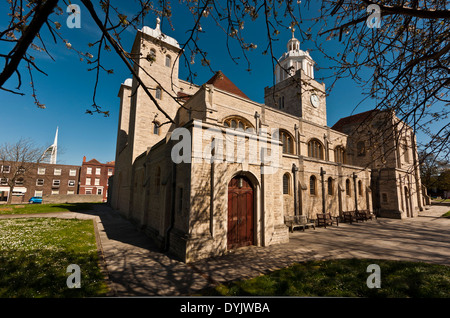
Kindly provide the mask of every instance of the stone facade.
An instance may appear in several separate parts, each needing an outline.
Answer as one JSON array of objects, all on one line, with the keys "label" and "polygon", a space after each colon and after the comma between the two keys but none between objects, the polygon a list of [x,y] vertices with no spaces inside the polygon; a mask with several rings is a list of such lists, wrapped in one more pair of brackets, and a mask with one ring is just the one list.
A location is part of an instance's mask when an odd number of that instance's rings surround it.
[{"label": "stone facade", "polygon": [[[346,211],[377,209],[384,216],[413,217],[420,208],[420,180],[414,166],[417,155],[414,136],[409,130],[405,137],[409,146],[410,165],[403,165],[398,152],[389,156],[396,160],[395,166],[380,164],[382,158],[370,161],[372,150],[363,158],[357,155],[356,138],[366,136],[357,131],[350,119],[333,128],[327,127],[325,85],[314,80],[312,57],[299,49],[299,42],[293,37],[288,44],[289,53],[282,56],[282,63],[291,68],[287,77],[279,69],[276,85],[265,88],[265,104],[253,102],[220,71],[202,86],[193,85],[178,79],[178,58],[180,49],[176,40],[162,34],[158,24],[154,30],[146,27],[138,32],[131,52],[136,55],[135,66],[153,97],[160,106],[160,110],[135,79],[128,79],[120,87],[119,94],[121,109],[118,129],[115,174],[110,191],[109,204],[135,222],[164,249],[186,262],[223,254],[230,248],[229,240],[237,238],[246,244],[261,246],[288,242],[289,234],[283,218],[289,215],[305,215],[314,221],[319,213],[328,212],[337,217]],[[175,119],[173,123],[162,124],[167,120],[161,109]],[[389,194],[387,207],[379,199],[385,192]],[[391,133],[399,134],[395,127]],[[406,188],[407,198],[403,195]]]}]

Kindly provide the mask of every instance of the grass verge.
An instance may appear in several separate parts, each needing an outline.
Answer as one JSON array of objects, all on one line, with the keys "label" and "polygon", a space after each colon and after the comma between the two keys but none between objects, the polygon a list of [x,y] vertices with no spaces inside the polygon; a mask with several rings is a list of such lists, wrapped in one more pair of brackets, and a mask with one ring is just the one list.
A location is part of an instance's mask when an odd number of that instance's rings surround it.
[{"label": "grass verge", "polygon": [[[438,298],[450,298],[450,266],[413,262],[363,259],[340,259],[338,260],[316,261],[304,262],[251,279],[232,282],[220,285],[213,289],[206,290],[202,295],[217,296],[292,296],[315,297],[362,297],[405,298],[412,297],[423,298],[427,297]],[[369,288],[366,283],[371,273],[366,271],[369,264],[376,264],[380,266],[381,272],[381,288]]]},{"label": "grass verge", "polygon": [[449,218],[450,218],[450,211],[447,212],[440,217]]},{"label": "grass verge", "polygon": [[4,205],[0,205],[0,215],[5,214],[34,214],[41,213],[64,212],[74,212],[90,210],[95,203],[60,203],[56,204],[38,204]]},{"label": "grass verge", "polygon": [[[0,220],[0,297],[4,298],[73,297],[80,297],[103,296],[108,292],[108,288],[99,266],[99,258],[96,245],[94,227],[92,220],[72,220],[52,218],[28,218],[26,219],[8,219]],[[67,287],[67,280],[72,272],[67,273],[67,268],[71,263],[80,266],[81,278],[81,288],[71,289]]]}]

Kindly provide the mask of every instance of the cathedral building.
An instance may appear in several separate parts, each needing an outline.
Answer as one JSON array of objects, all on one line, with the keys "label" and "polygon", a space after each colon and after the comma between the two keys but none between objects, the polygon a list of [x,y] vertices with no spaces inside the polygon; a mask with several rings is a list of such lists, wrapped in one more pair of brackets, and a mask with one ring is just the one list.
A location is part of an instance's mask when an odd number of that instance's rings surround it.
[{"label": "cathedral building", "polygon": [[169,122],[134,78],[125,80],[119,89],[120,109],[114,177],[108,200],[111,206],[138,224],[141,229],[165,250],[186,262],[222,254],[229,250],[250,245],[265,246],[289,241],[289,230],[284,221],[286,216],[303,215],[315,221],[318,214],[325,212],[339,218],[345,211],[368,210],[382,217],[404,218],[414,217],[423,209],[422,188],[418,171],[415,133],[392,113],[376,110],[343,118],[332,127],[327,126],[325,85],[314,79],[314,61],[308,52],[300,49],[300,43],[293,35],[275,70],[276,85],[264,88],[265,104],[252,101],[220,71],[202,85],[195,85],[178,78],[180,46],[176,40],[162,33],[158,21],[155,29],[145,27],[137,33],[132,49],[135,60],[135,69],[163,111],[176,120]]}]

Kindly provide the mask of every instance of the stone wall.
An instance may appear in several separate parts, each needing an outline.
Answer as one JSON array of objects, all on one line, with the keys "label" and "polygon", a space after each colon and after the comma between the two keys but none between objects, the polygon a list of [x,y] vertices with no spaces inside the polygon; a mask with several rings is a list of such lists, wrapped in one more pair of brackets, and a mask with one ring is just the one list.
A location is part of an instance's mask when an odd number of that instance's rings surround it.
[{"label": "stone wall", "polygon": [[43,198],[43,202],[44,204],[55,203],[85,203],[98,202],[102,202],[103,196],[104,195],[80,195],[76,194],[72,195],[65,195],[59,194],[61,195],[44,195]]}]

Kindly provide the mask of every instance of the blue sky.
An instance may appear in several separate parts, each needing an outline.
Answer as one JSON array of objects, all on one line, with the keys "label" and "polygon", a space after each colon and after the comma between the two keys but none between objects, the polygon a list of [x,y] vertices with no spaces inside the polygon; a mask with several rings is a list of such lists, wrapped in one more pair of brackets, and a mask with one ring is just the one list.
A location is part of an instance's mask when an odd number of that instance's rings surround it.
[{"label": "blue sky", "polygon": [[[95,158],[101,162],[111,161],[115,159],[115,154],[119,107],[118,91],[121,83],[131,75],[114,52],[104,52],[102,59],[105,68],[114,70],[114,74],[101,73],[96,102],[109,112],[111,116],[105,117],[100,114],[89,115],[84,112],[91,107],[95,77],[95,73],[86,71],[90,66],[84,61],[80,61],[78,55],[72,50],[67,49],[61,40],[55,45],[47,31],[42,31],[43,37],[47,39],[46,44],[55,61],[51,60],[47,55],[37,51],[30,53],[36,58],[36,62],[49,76],[45,76],[37,72],[33,74],[39,101],[45,105],[46,109],[37,108],[31,95],[28,73],[23,62],[20,66],[22,77],[22,87],[20,91],[27,95],[21,97],[0,90],[0,98],[2,109],[0,132],[1,136],[0,143],[17,141],[20,137],[33,139],[38,145],[49,146],[53,141],[57,125],[59,129],[59,140],[58,145],[61,151],[58,157],[58,163],[80,165],[84,155],[88,160]],[[249,53],[252,72],[247,72],[248,65],[243,59],[236,65],[229,56],[225,44],[225,37],[211,21],[206,20],[202,27],[205,32],[199,43],[203,49],[207,51],[213,70],[222,70],[245,94],[255,101],[263,103],[264,87],[273,85],[273,72],[269,55],[261,55],[266,45],[266,37],[262,23],[259,18],[254,24],[247,23],[244,29],[247,41],[258,44],[257,49]],[[327,100],[328,125],[332,126],[339,118],[350,116],[354,108],[364,97],[361,88],[349,79],[343,79],[336,84]],[[100,33],[81,6],[81,29],[69,29],[66,25],[66,15],[54,17],[54,21],[59,21],[62,25],[61,31],[64,38],[80,51],[96,55],[97,49],[88,48],[88,43],[98,41]],[[175,30],[171,30],[167,23],[163,22],[162,31],[177,40],[181,45],[188,37],[187,28],[192,25],[193,18],[184,11],[179,11],[174,8],[172,20]],[[288,31],[282,31],[274,45],[274,54],[279,58],[286,50],[286,44],[292,34]],[[193,67],[198,76],[194,83],[202,84],[213,76],[209,69],[202,66],[198,57]],[[130,30],[122,34],[124,49],[130,50],[136,33]],[[327,67],[329,62],[322,57],[319,52],[312,51],[311,55],[319,67]],[[372,100],[360,106],[356,112],[361,112],[376,106]],[[148,15],[144,24],[154,29],[156,16]],[[328,43],[330,52],[339,50],[338,41]],[[3,1],[0,8],[0,16],[6,17],[8,8]],[[180,63],[180,78],[185,80],[187,74],[184,64]],[[7,82],[7,88],[13,88],[18,84],[15,76]],[[311,43],[303,42],[300,48],[304,50],[313,48]],[[325,74],[320,70],[315,73],[317,79]],[[0,43],[0,52],[5,52],[5,43]],[[0,22],[0,29],[4,29],[7,21]],[[234,46],[233,51],[238,56],[238,52]],[[332,82],[324,81],[327,86]]]}]

